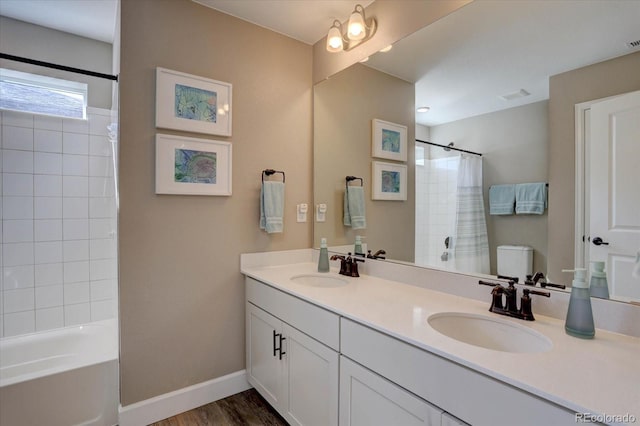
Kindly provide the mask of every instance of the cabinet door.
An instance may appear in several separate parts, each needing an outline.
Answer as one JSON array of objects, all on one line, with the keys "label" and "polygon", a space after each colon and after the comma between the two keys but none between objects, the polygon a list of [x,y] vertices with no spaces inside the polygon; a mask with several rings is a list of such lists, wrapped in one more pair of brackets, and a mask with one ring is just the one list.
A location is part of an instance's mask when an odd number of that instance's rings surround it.
[{"label": "cabinet door", "polygon": [[249,303],[246,303],[246,364],[248,380],[269,403],[276,409],[285,406],[283,400],[286,395],[283,378],[284,368],[284,363],[280,358],[278,350],[280,343],[280,335],[282,327],[281,321],[264,311]]},{"label": "cabinet door", "polygon": [[286,340],[283,344],[286,362],[285,380],[288,391],[286,418],[292,425],[321,426],[332,426],[338,424],[338,386],[339,358],[338,353],[283,322],[283,330]]},{"label": "cabinet door", "polygon": [[401,425],[405,426],[422,425],[441,425],[442,411],[385,379],[357,364],[342,355],[340,361],[340,426],[376,426]]},{"label": "cabinet door", "polygon": [[457,418],[453,416],[448,413],[443,413],[441,426],[469,426],[468,424]]}]

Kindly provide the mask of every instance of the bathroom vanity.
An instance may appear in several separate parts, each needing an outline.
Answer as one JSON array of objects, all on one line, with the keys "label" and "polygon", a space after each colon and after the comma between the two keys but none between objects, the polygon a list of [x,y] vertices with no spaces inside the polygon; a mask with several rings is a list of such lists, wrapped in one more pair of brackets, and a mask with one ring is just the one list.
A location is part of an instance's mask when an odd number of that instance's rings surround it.
[{"label": "bathroom vanity", "polygon": [[[591,414],[601,423],[622,423],[624,415],[640,418],[640,372],[637,368],[640,338],[598,330],[594,340],[575,339],[564,334],[563,321],[538,314],[533,322],[507,318],[487,312],[490,296],[483,302],[429,289],[430,271],[408,267],[404,274],[413,275],[414,285],[383,278],[376,272],[356,278],[339,276],[336,269],[324,274],[317,273],[312,250],[243,255],[241,269],[246,278],[246,365],[248,380],[290,424],[317,425],[502,425],[576,424],[576,415]],[[473,333],[459,335],[457,330],[477,327]],[[464,342],[476,337],[474,344]]]}]

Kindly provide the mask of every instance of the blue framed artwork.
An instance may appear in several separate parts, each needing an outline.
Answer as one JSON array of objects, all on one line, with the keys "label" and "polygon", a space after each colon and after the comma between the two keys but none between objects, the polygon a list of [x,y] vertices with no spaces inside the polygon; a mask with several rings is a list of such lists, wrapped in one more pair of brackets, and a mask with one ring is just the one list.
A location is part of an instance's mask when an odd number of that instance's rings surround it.
[{"label": "blue framed artwork", "polygon": [[372,157],[382,158],[399,161],[407,161],[407,127],[402,125],[397,124],[378,119],[372,120]]},{"label": "blue framed artwork", "polygon": [[209,195],[218,195],[227,196],[231,195],[232,160],[232,148],[230,143],[226,142],[161,134],[156,134],[156,194]]},{"label": "blue framed artwork", "polygon": [[403,201],[407,199],[407,166],[402,164],[381,162],[374,161],[372,165],[372,200],[396,200]]},{"label": "blue framed artwork", "polygon": [[232,84],[183,73],[163,68],[156,68],[156,127],[225,136],[231,136],[232,124],[232,110],[231,106],[232,94]]}]

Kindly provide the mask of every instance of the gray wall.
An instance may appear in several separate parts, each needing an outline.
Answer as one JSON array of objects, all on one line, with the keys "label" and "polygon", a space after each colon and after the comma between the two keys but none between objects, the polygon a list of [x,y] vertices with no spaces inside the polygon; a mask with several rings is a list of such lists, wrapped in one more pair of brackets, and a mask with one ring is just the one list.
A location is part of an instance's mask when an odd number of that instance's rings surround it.
[{"label": "gray wall", "polygon": [[[415,152],[412,142],[415,138],[414,85],[405,81],[357,63],[314,87],[314,202],[328,204],[327,222],[314,225],[314,246],[318,248],[321,237],[326,237],[329,246],[353,244],[357,234],[366,236],[365,242],[371,250],[385,249],[389,258],[408,261],[414,261],[415,205]],[[390,160],[372,158],[371,130],[372,120],[376,118],[407,126],[408,154],[408,174],[407,201],[372,200],[372,161],[395,162]],[[364,178],[367,228],[362,230],[354,230],[343,225],[343,197],[345,189],[345,178],[348,174]]]},{"label": "gray wall", "polygon": [[[431,142],[446,145],[453,140],[456,147],[483,154],[483,191],[490,248],[491,273],[496,274],[496,246],[508,244],[532,246],[534,250],[533,270],[546,272],[547,258],[547,211],[542,215],[517,215],[495,216],[489,215],[488,195],[489,187],[497,184],[539,182],[546,182],[548,178],[548,165],[547,160],[549,148],[548,131],[548,101],[535,103],[430,127]],[[439,148],[432,148],[435,158],[445,151]]]},{"label": "gray wall", "polygon": [[[108,74],[112,74],[112,45],[102,42],[0,16],[0,51],[4,53],[57,64]],[[112,105],[112,82],[104,79],[17,62],[2,59],[0,63],[0,67],[25,72],[80,82],[88,84],[88,106],[100,108],[111,109]]]},{"label": "gray wall", "polygon": [[[311,247],[312,222],[296,223],[295,204],[312,201],[312,48],[298,41],[207,8],[189,0],[121,0],[120,164],[120,244],[121,404],[126,405],[244,369],[244,287],[239,262],[241,253]],[[169,133],[201,138],[230,141],[233,147],[233,195],[229,197],[158,195],[154,193],[155,133]],[[155,70],[156,66],[233,83],[233,134],[230,138],[155,129]],[[265,167],[286,171],[286,206],[284,233],[269,235],[258,228],[260,176]]]},{"label": "gray wall", "polygon": [[549,164],[549,200],[550,204],[548,230],[549,259],[548,266],[549,277],[559,282],[568,283],[571,275],[560,272],[564,268],[570,268],[574,266],[575,200],[575,104],[625,93],[640,89],[640,51],[631,54],[550,77],[549,120],[550,141]]}]

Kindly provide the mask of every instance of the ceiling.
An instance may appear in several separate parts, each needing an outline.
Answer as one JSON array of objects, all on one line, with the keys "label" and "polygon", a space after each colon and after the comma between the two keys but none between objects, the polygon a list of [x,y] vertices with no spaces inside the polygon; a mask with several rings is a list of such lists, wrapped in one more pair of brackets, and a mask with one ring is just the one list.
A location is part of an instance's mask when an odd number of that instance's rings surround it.
[{"label": "ceiling", "polygon": [[[416,115],[417,123],[433,125],[533,102],[548,98],[548,77],[553,75],[632,52],[625,43],[640,39],[640,0],[476,0],[457,11],[397,43],[389,53],[374,55],[367,65],[416,84],[416,106],[430,106],[430,112]],[[334,19],[345,21],[357,2],[366,7],[373,1],[331,0],[192,0],[198,3],[264,27],[311,45],[324,37]],[[113,42],[118,0],[0,0],[0,14],[5,16],[107,42]],[[521,88],[532,94],[508,102],[498,96],[518,92]]]},{"label": "ceiling", "polygon": [[117,7],[118,0],[0,0],[0,15],[42,26],[113,44],[116,25]]}]

